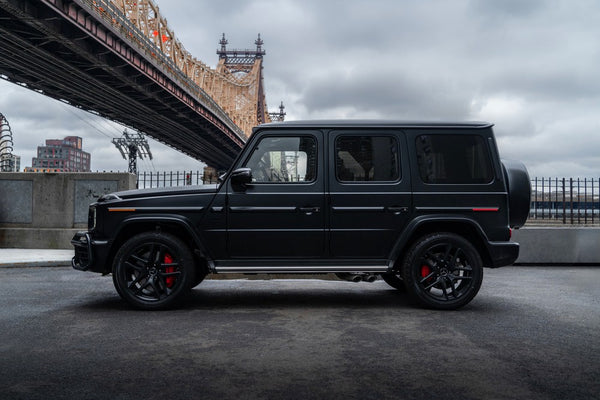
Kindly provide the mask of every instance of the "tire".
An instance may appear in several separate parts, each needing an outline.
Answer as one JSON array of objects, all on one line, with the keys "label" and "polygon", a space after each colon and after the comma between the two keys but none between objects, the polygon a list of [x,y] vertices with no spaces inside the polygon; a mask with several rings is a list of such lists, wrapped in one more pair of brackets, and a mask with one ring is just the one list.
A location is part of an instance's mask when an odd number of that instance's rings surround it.
[{"label": "tire", "polygon": [[124,243],[118,251],[115,257],[112,269],[114,286],[121,297],[135,308],[146,310],[157,310],[171,308],[181,303],[189,293],[193,284],[196,280],[194,260],[191,251],[181,240],[174,236],[166,233],[152,232],[147,232],[136,235]]},{"label": "tire", "polygon": [[451,233],[436,233],[425,236],[411,246],[402,266],[402,274],[409,295],[417,304],[429,308],[441,310],[453,310],[462,307],[470,302],[478,292],[481,286],[483,275],[483,268],[481,258],[475,247],[467,240],[461,236]]},{"label": "tire", "polygon": [[380,275],[383,280],[389,285],[394,288],[402,292],[406,292],[406,287],[400,273],[386,273]]}]

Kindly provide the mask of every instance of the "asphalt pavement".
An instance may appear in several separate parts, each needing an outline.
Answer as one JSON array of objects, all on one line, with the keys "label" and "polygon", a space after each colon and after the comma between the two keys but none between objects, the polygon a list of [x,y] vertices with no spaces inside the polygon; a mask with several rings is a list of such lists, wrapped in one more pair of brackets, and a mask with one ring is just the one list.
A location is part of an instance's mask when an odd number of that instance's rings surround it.
[{"label": "asphalt pavement", "polygon": [[508,267],[495,270],[486,269],[482,289],[474,301],[459,311],[445,312],[420,309],[410,304],[405,296],[380,281],[356,283],[327,280],[207,280],[194,290],[190,300],[180,309],[161,312],[143,312],[130,309],[116,294],[110,277],[60,268],[0,268],[0,399],[136,399],[193,398],[216,399],[325,399],[600,399],[600,268]]}]

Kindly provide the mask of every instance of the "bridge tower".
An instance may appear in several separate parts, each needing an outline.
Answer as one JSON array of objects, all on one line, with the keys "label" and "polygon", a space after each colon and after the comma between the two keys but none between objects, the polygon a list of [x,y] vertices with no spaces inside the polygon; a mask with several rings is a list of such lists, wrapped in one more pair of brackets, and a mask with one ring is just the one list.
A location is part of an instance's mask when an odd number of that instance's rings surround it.
[{"label": "bridge tower", "polygon": [[238,83],[234,88],[221,96],[221,106],[231,115],[241,116],[244,121],[233,120],[239,126],[252,126],[271,121],[270,115],[267,109],[263,80],[263,58],[266,53],[262,46],[264,42],[259,34],[255,41],[256,49],[227,49],[228,42],[224,32],[219,42],[220,47],[217,51],[219,59],[216,72]]},{"label": "bridge tower", "polygon": [[285,107],[282,100],[281,103],[279,107],[279,112],[273,112],[269,113],[271,120],[279,122],[284,121],[286,115],[285,111]]}]

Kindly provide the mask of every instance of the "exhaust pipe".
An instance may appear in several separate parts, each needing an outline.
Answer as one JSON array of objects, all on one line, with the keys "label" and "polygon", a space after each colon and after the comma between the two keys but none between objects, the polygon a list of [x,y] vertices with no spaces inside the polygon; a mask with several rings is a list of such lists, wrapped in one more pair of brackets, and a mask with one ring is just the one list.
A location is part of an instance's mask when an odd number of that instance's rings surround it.
[{"label": "exhaust pipe", "polygon": [[363,281],[373,283],[371,282],[375,282],[378,278],[378,276],[373,274],[363,273],[336,273],[335,275],[339,278],[346,281],[355,282],[355,283]]},{"label": "exhaust pipe", "polygon": [[378,278],[378,276],[373,274],[364,274],[362,277],[362,279],[363,281],[371,283],[376,281]]},{"label": "exhaust pipe", "polygon": [[336,273],[335,275],[340,279],[356,283],[362,281],[362,274],[356,273]]}]

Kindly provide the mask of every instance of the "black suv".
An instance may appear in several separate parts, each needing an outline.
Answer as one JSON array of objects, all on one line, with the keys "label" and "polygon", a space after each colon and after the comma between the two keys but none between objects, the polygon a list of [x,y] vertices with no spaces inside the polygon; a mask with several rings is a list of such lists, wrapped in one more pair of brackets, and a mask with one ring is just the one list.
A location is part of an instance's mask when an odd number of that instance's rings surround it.
[{"label": "black suv", "polygon": [[529,211],[530,181],[523,164],[500,161],[491,123],[420,123],[353,121],[303,121],[266,124],[257,127],[241,154],[217,187],[194,186],[126,191],[103,196],[89,208],[89,231],[76,234],[72,241],[75,248],[74,268],[112,275],[117,292],[133,306],[144,309],[161,309],[178,303],[209,273],[336,273],[343,279],[373,281],[379,276],[392,287],[405,291],[417,304],[438,309],[455,309],[471,302],[481,286],[484,267],[498,267],[512,264],[518,258],[519,244],[510,241],[512,229],[524,225]]}]

